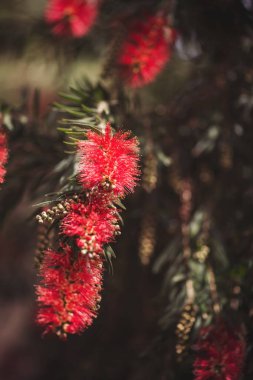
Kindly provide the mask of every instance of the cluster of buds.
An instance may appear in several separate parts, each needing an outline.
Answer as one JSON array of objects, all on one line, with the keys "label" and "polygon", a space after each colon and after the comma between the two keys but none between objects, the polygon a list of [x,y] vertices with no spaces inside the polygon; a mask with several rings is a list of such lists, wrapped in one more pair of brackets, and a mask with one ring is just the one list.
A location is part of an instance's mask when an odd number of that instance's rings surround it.
[{"label": "cluster of buds", "polygon": [[104,190],[110,192],[114,189],[115,189],[115,185],[110,179],[108,176],[104,176],[102,181],[101,186],[103,189]]},{"label": "cluster of buds", "polygon": [[[82,255],[86,255],[91,259],[96,259],[101,252],[101,247],[99,243],[97,241],[97,237],[94,230],[91,229],[89,232],[84,235],[77,241],[78,245],[81,250],[80,251]],[[114,232],[114,236],[120,235],[121,233],[120,229],[120,225],[116,222],[113,226]]]},{"label": "cluster of buds", "polygon": [[233,153],[230,144],[226,142],[222,142],[224,143],[220,143],[220,163],[222,167],[226,170],[228,170],[232,168],[233,166]]},{"label": "cluster of buds", "polygon": [[100,248],[99,244],[97,243],[96,242],[96,236],[93,234],[88,234],[80,239],[79,240],[79,246],[81,249],[81,251],[80,251],[82,255],[89,255],[87,256],[91,259],[93,259],[96,257],[97,253],[96,253]]},{"label": "cluster of buds", "polygon": [[176,348],[176,352],[179,358],[180,360],[182,356],[182,355],[185,351],[187,346],[187,342],[189,341],[190,334],[196,320],[196,308],[194,304],[192,303],[188,303],[184,306],[180,320],[177,325],[176,330],[177,341]]},{"label": "cluster of buds", "polygon": [[49,247],[49,243],[48,228],[45,224],[39,224],[38,229],[37,244],[35,252],[35,261],[36,267],[40,267],[41,264],[43,259],[44,253],[48,248]]},{"label": "cluster of buds", "polygon": [[80,198],[79,197],[78,195],[75,195],[71,198],[69,198],[61,201],[56,205],[51,208],[44,209],[41,213],[36,216],[36,220],[37,220],[39,224],[43,224],[50,225],[57,219],[59,219],[63,217],[68,214],[69,211],[73,202],[78,202]]},{"label": "cluster of buds", "polygon": [[79,248],[82,255],[87,255],[88,258],[92,259],[96,259],[99,255],[103,254],[103,248],[104,244],[107,244],[113,240],[115,236],[120,234],[120,227],[116,211],[115,206],[110,207],[106,204],[104,199],[100,200],[96,192],[92,197],[90,193],[87,201],[72,204],[66,216],[61,220],[61,230],[64,236],[74,238],[77,246]]},{"label": "cluster of buds", "polygon": [[210,249],[207,245],[203,244],[197,251],[193,253],[193,258],[197,260],[199,263],[203,264],[206,260],[209,254],[210,250]]},{"label": "cluster of buds", "polygon": [[70,207],[70,202],[66,201],[62,202],[57,204],[57,205],[42,211],[41,213],[36,216],[36,220],[41,224],[52,224],[56,218],[59,218],[67,214]]},{"label": "cluster of buds", "polygon": [[147,150],[145,157],[142,181],[144,190],[150,193],[156,188],[158,179],[158,160],[155,154],[154,149],[153,142],[149,140]]},{"label": "cluster of buds", "polygon": [[143,265],[148,265],[152,256],[153,255],[156,241],[156,224],[153,213],[152,214],[150,210],[145,214],[142,222],[140,238],[139,243],[139,257]]}]

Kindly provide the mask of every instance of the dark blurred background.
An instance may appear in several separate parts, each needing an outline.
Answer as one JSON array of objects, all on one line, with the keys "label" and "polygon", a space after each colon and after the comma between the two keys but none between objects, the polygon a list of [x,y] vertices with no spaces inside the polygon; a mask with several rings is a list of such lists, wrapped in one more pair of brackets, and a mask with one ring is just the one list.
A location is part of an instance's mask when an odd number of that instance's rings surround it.
[{"label": "dark blurred background", "polygon": [[[253,202],[252,142],[253,70],[253,7],[251,0],[190,0],[164,1],[128,1],[104,0],[98,20],[88,35],[81,39],[61,38],[53,35],[43,16],[46,2],[38,0],[0,0],[0,99],[6,114],[5,123],[16,126],[10,138],[10,158],[6,183],[2,187],[0,195],[1,226],[0,239],[0,380],[173,380],[192,379],[191,361],[188,357],[178,366],[175,355],[175,327],[183,307],[185,293],[181,291],[182,281],[175,278],[183,264],[175,258],[183,252],[178,242],[182,237],[182,195],[186,179],[193,189],[190,217],[185,222],[198,229],[206,215],[211,221],[212,262],[224,308],[247,326],[248,359],[244,380],[252,379],[253,371],[250,359],[252,354],[252,297],[253,285],[251,277],[253,242],[252,238]],[[110,55],[111,43],[115,34],[119,33],[125,20],[141,17],[143,11],[156,11],[160,7],[165,7],[178,34],[172,56],[165,69],[151,85],[136,91],[118,89],[122,83],[116,77],[117,90],[130,104],[127,113],[124,109],[118,118],[123,126],[133,130],[142,141],[142,164],[150,187],[150,175],[157,183],[154,190],[146,191],[142,181],[135,195],[128,197],[123,215],[125,223],[120,237],[114,247],[117,257],[113,264],[114,274],[105,273],[103,295],[99,315],[92,326],[80,336],[71,336],[64,342],[53,336],[42,337],[42,331],[35,323],[35,302],[34,285],[37,281],[34,260],[37,232],[37,227],[34,221],[34,206],[53,185],[49,176],[46,184],[39,182],[41,171],[51,171],[63,156],[63,148],[55,135],[55,113],[51,114],[50,105],[59,98],[58,93],[87,77],[94,83],[100,79]],[[232,289],[239,284],[242,290],[238,307],[229,309],[233,296]],[[143,265],[143,249],[150,253],[150,265]],[[200,300],[207,290],[201,285],[196,298]],[[199,266],[191,267],[196,279],[199,275]],[[196,244],[192,241],[192,250],[196,249]],[[166,323],[160,322],[164,314]],[[198,329],[202,320],[200,313]]]}]

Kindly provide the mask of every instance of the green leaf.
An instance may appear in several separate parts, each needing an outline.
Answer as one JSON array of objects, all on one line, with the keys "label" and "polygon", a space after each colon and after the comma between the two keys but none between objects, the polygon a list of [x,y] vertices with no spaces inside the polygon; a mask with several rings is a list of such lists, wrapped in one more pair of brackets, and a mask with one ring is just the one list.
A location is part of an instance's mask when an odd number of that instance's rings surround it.
[{"label": "green leaf", "polygon": [[59,94],[63,99],[79,103],[80,101],[80,97],[73,95],[61,92]]},{"label": "green leaf", "polygon": [[114,201],[115,204],[121,208],[121,209],[126,210],[125,206],[123,204],[120,199],[118,199]]},{"label": "green leaf", "polygon": [[179,253],[181,241],[177,236],[176,238],[171,241],[162,252],[156,261],[153,267],[153,272],[156,273],[160,272],[160,271],[165,264],[174,258],[175,258],[176,254]]}]

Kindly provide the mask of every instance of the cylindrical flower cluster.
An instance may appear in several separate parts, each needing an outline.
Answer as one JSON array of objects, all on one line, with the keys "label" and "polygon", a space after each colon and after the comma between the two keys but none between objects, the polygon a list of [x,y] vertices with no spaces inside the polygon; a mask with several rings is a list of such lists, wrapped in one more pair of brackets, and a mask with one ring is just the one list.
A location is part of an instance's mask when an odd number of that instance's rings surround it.
[{"label": "cylindrical flower cluster", "polygon": [[52,30],[54,34],[61,36],[66,36],[81,37],[87,34],[94,23],[96,19],[98,11],[99,4],[98,0],[49,0],[48,3],[45,14],[45,18],[46,22],[52,26]]},{"label": "cylindrical flower cluster", "polygon": [[[118,132],[113,135],[110,125],[107,124],[104,135],[92,132],[87,132],[87,140],[80,142],[78,146],[79,162],[79,171],[78,178],[83,190],[83,197],[77,197],[68,203],[68,207],[63,214],[57,214],[60,219],[58,224],[60,233],[59,238],[62,242],[57,252],[53,250],[47,250],[42,261],[40,272],[40,283],[37,287],[38,302],[40,306],[37,319],[38,323],[44,327],[46,333],[51,331],[64,338],[69,334],[79,333],[89,326],[96,315],[96,306],[100,298],[99,293],[102,286],[102,273],[105,245],[111,243],[120,232],[119,219],[119,211],[114,203],[119,197],[123,197],[128,192],[133,190],[139,175],[138,162],[138,141],[134,138],[130,138],[129,133]],[[39,218],[43,223],[43,215]]]},{"label": "cylindrical flower cluster", "polygon": [[171,55],[171,48],[175,38],[175,31],[168,27],[168,23],[165,17],[161,15],[153,16],[145,16],[144,20],[138,21],[132,24],[127,37],[123,44],[119,55],[118,62],[120,73],[125,83],[131,87],[140,87],[153,81],[157,75],[161,72]]},{"label": "cylindrical flower cluster", "polygon": [[113,200],[113,197],[124,197],[128,192],[132,192],[136,184],[139,174],[137,163],[138,159],[138,142],[136,138],[130,138],[130,132],[117,132],[113,136],[110,125],[108,122],[104,134],[98,134],[94,132],[88,132],[87,140],[79,142],[79,152],[80,156],[79,171],[80,182],[86,190],[94,191],[104,196],[108,195],[110,200]]},{"label": "cylindrical flower cluster", "polygon": [[245,355],[246,345],[241,331],[232,330],[224,321],[220,320],[214,324],[200,330],[199,338],[195,346],[197,352],[197,356],[194,362],[194,370],[195,380],[239,380],[243,366]]},{"label": "cylindrical flower cluster", "polygon": [[91,201],[86,204],[80,203],[74,203],[71,207],[71,211],[63,219],[61,225],[63,234],[70,237],[76,237],[76,244],[81,250],[81,254],[86,255],[92,258],[103,253],[103,248],[104,244],[109,243],[113,240],[116,231],[119,227],[115,212],[113,208],[105,207],[100,208],[95,204]]},{"label": "cylindrical flower cluster", "polygon": [[91,324],[97,312],[97,306],[100,300],[100,295],[102,280],[103,264],[101,259],[88,261],[87,258],[81,255],[75,260],[71,248],[67,246],[62,246],[58,252],[49,250],[45,253],[43,262],[40,271],[41,282],[36,288],[39,306],[39,311],[37,317],[37,322],[45,327],[45,333],[52,332],[65,339],[68,334],[79,333]]},{"label": "cylindrical flower cluster", "polygon": [[7,139],[6,134],[2,132],[0,132],[0,184],[4,182],[4,179],[6,172],[5,166],[8,158]]}]

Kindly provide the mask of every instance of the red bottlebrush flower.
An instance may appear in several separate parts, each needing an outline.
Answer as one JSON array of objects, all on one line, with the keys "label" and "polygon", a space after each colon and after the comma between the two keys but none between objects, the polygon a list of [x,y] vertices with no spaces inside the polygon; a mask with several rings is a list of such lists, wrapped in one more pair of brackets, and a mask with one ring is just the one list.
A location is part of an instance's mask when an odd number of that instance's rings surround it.
[{"label": "red bottlebrush flower", "polygon": [[46,22],[52,25],[53,31],[56,35],[80,37],[85,35],[90,29],[94,23],[97,16],[98,10],[98,0],[49,0],[45,15]]},{"label": "red bottlebrush flower", "polygon": [[136,138],[130,138],[129,132],[117,132],[113,136],[110,125],[108,122],[104,135],[89,131],[87,134],[87,140],[79,142],[79,149],[80,158],[79,167],[79,177],[81,182],[85,189],[92,190],[98,188],[109,194],[120,197],[124,196],[127,191],[131,192],[134,188],[139,174],[138,165],[138,142]]},{"label": "red bottlebrush flower", "polygon": [[125,80],[126,84],[132,87],[140,87],[154,80],[155,78],[161,71],[170,57],[171,53],[171,46],[175,39],[175,31],[166,27],[167,22],[164,16],[149,16],[143,21],[139,21],[135,23],[130,31],[126,40],[123,44],[119,57],[118,62],[122,78]]},{"label": "red bottlebrush flower", "polygon": [[224,321],[219,321],[214,325],[200,330],[200,337],[195,347],[198,355],[194,362],[194,370],[195,380],[238,380],[242,370],[245,354],[245,342],[242,334],[240,331],[237,333],[226,325]]},{"label": "red bottlebrush flower", "polygon": [[118,221],[112,208],[106,207],[98,208],[96,203],[91,202],[86,204],[79,203],[75,203],[71,206],[71,210],[69,212],[63,219],[61,223],[62,231],[64,235],[77,238],[76,242],[80,249],[82,254],[88,254],[90,258],[95,256],[94,255],[102,253],[104,244],[112,241],[115,233],[119,228]]},{"label": "red bottlebrush flower", "polygon": [[6,172],[5,165],[7,161],[8,157],[7,143],[7,139],[5,134],[1,132],[0,133],[0,183],[3,183]]},{"label": "red bottlebrush flower", "polygon": [[63,252],[55,252],[50,250],[46,252],[44,258],[40,271],[41,283],[35,287],[38,297],[39,309],[37,317],[37,322],[46,329],[44,333],[53,332],[62,338],[66,338],[67,334],[72,334],[79,333],[92,324],[93,319],[96,315],[97,305],[100,300],[100,292],[101,288],[103,267],[102,260],[89,260],[82,256],[78,257],[74,262],[73,257],[73,253],[69,247],[64,247]]}]

